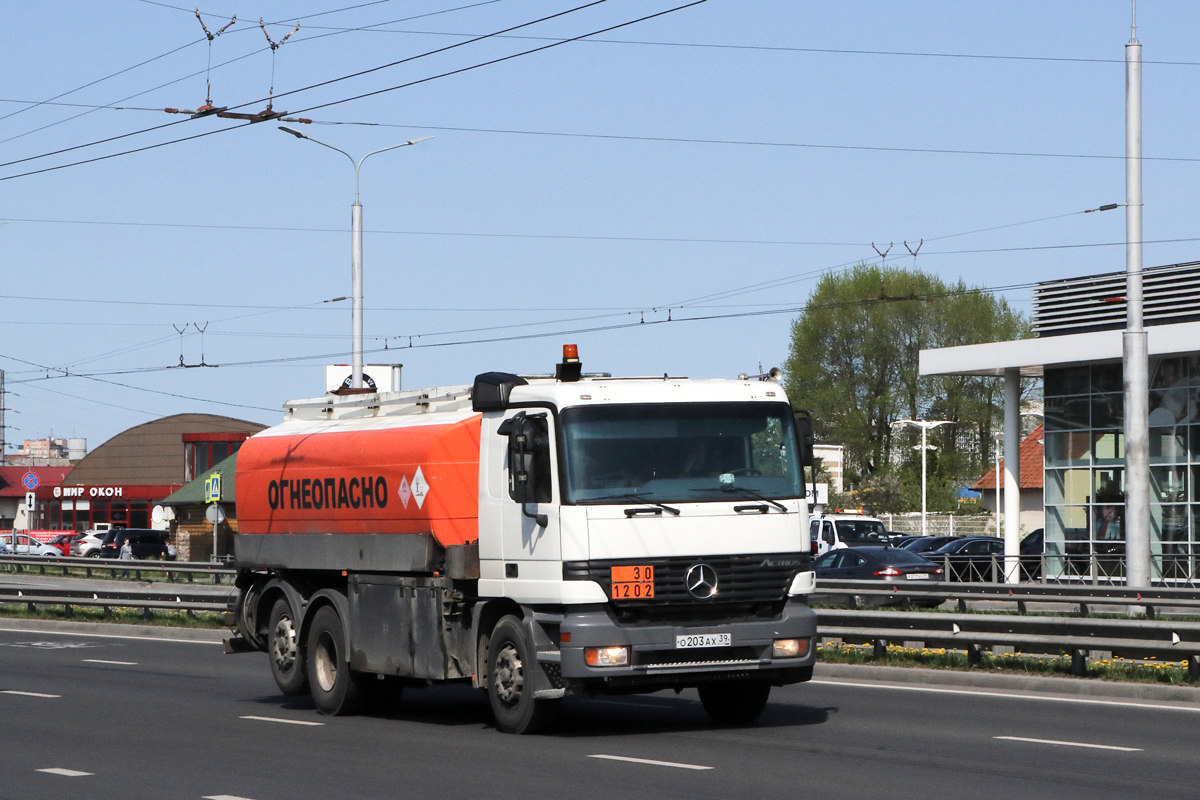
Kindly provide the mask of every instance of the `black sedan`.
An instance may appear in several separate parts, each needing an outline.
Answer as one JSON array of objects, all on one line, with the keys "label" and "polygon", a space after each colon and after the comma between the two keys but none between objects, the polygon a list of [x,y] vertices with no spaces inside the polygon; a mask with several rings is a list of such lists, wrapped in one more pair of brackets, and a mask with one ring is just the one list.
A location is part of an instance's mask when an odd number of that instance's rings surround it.
[{"label": "black sedan", "polygon": [[[906,583],[942,581],[942,570],[940,566],[902,548],[875,546],[843,548],[832,550],[817,558],[813,563],[818,582],[822,579],[841,580],[876,580],[895,583]],[[912,604],[931,607],[942,604],[944,598],[932,597],[927,600]]]},{"label": "black sedan", "polygon": [[938,549],[948,544],[957,540],[962,537],[946,535],[934,535],[932,536],[915,536],[900,544],[896,545],[912,552],[922,554]]},{"label": "black sedan", "polygon": [[924,557],[937,564],[949,563],[952,580],[967,581],[1003,582],[1004,577],[1004,540],[998,537],[986,536],[960,537],[938,549],[924,553]]}]

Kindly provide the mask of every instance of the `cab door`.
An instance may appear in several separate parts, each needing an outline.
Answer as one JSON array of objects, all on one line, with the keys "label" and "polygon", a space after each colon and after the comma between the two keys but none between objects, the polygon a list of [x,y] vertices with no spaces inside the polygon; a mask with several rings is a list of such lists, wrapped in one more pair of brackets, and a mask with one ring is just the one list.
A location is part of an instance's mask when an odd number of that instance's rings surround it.
[{"label": "cab door", "polygon": [[[507,582],[513,579],[562,582],[559,524],[559,489],[557,447],[553,411],[543,408],[508,409],[493,420],[485,420],[482,435],[494,437],[487,448],[481,451],[486,459],[486,488],[481,486],[481,528],[485,510],[498,541],[485,548],[481,529],[481,558],[500,558],[503,562],[503,579]],[[515,466],[519,473],[518,445],[511,431],[521,422],[529,424],[530,433],[524,446],[529,456],[531,502],[521,503]]]}]

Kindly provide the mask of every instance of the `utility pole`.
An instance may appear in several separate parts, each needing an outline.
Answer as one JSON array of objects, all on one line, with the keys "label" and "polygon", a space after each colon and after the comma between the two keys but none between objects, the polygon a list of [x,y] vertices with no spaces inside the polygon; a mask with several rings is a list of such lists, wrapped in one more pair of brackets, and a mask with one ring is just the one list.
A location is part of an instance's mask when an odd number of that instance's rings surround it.
[{"label": "utility pole", "polygon": [[1147,337],[1143,326],[1142,215],[1141,45],[1136,36],[1136,0],[1132,0],[1131,37],[1126,46],[1126,246],[1127,284],[1126,288],[1127,322],[1123,337],[1123,373],[1126,507],[1126,582],[1130,588],[1146,588],[1150,586],[1150,540],[1148,392],[1148,356]]},{"label": "utility pole", "polygon": [[6,403],[5,374],[4,370],[0,370],[0,466],[6,465],[6,458],[5,453],[7,445],[6,436]]}]

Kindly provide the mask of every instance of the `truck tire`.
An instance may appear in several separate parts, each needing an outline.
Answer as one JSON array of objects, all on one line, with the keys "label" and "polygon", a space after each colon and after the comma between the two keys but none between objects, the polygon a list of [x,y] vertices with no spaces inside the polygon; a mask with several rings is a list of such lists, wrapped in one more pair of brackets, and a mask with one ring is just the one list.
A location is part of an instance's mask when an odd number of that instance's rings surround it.
[{"label": "truck tire", "polygon": [[724,725],[740,725],[752,722],[761,714],[767,703],[771,688],[769,682],[757,680],[736,680],[703,684],[698,689],[701,701],[706,711],[715,722]]},{"label": "truck tire", "polygon": [[511,615],[501,618],[491,633],[488,651],[488,679],[487,694],[493,715],[500,730],[514,734],[532,734],[544,730],[552,723],[558,707],[558,700],[534,698],[533,682],[526,673],[526,669],[537,669],[536,656],[525,635],[523,627],[517,617]]},{"label": "truck tire", "polygon": [[308,633],[306,653],[311,695],[320,712],[332,716],[354,715],[361,709],[366,691],[366,677],[352,672],[344,648],[345,638],[343,624],[336,610],[331,606],[324,606],[316,611]]},{"label": "truck tire", "polygon": [[308,690],[308,682],[303,655],[300,649],[299,636],[294,615],[286,599],[280,598],[274,603],[269,620],[268,637],[268,652],[272,674],[281,692],[292,696],[305,694]]}]

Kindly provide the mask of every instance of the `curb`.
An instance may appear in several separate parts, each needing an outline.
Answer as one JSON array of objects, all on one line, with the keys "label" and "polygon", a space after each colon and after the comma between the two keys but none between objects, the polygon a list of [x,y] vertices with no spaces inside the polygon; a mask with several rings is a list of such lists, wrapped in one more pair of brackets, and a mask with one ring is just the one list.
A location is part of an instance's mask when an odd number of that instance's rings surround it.
[{"label": "curb", "polygon": [[183,628],[179,627],[123,624],[119,623],[98,623],[51,620],[36,620],[16,618],[0,618],[0,631],[24,631],[46,633],[121,636],[132,638],[163,639],[197,642],[220,642],[231,634],[225,629]]},{"label": "curb", "polygon": [[1200,687],[1110,681],[1064,676],[1043,676],[869,665],[837,664],[817,662],[814,671],[814,678],[841,678],[893,684],[911,684],[1010,690],[1075,696],[1180,702],[1200,705]]}]

